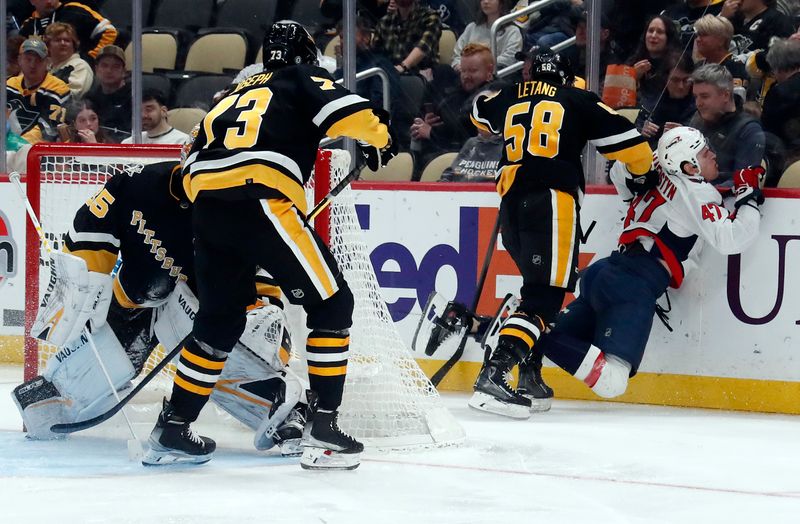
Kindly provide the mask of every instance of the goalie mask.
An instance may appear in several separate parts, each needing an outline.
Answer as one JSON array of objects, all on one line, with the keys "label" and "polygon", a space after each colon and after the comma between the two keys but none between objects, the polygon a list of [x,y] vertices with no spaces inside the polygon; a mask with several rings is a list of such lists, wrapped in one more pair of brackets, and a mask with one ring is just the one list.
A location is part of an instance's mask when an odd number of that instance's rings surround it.
[{"label": "goalie mask", "polygon": [[263,57],[265,69],[272,70],[291,65],[306,64],[317,65],[318,52],[314,40],[305,28],[296,22],[282,21],[273,24],[266,34],[263,45]]},{"label": "goalie mask", "polygon": [[536,52],[533,58],[531,69],[531,75],[534,80],[546,80],[557,84],[569,86],[573,84],[575,78],[570,61],[565,57],[560,54],[553,51],[548,47],[540,47]]},{"label": "goalie mask", "polygon": [[695,167],[698,171],[694,176],[700,175],[700,163],[698,156],[707,146],[707,140],[701,132],[694,128],[682,126],[671,129],[664,133],[658,143],[657,152],[658,163],[668,174],[688,176],[684,168],[687,163]]}]

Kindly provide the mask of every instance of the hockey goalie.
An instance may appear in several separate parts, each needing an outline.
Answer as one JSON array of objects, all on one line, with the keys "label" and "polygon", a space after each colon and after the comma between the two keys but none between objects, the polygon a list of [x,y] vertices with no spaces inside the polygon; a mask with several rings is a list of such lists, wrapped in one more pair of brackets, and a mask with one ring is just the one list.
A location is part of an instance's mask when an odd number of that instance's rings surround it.
[{"label": "hockey goalie", "polygon": [[[146,166],[139,174],[114,176],[78,210],[64,240],[63,252],[52,253],[50,281],[30,335],[57,347],[41,375],[16,387],[12,394],[31,438],[44,439],[60,437],[49,429],[55,424],[86,420],[105,412],[117,403],[110,381],[121,398],[142,370],[147,359],[159,343],[168,351],[178,345],[190,332],[198,304],[194,292],[193,249],[190,206],[180,183],[180,163],[164,162]],[[246,327],[211,395],[211,400],[255,432],[254,446],[262,451],[278,444],[283,455],[298,455],[305,418],[304,385],[287,367],[292,345],[277,286],[254,266],[254,280]],[[192,375],[191,365],[180,363],[176,374]],[[91,349],[89,336],[96,347],[102,366]],[[168,457],[169,461],[180,461],[182,457]],[[118,257],[122,260],[115,273]]]}]

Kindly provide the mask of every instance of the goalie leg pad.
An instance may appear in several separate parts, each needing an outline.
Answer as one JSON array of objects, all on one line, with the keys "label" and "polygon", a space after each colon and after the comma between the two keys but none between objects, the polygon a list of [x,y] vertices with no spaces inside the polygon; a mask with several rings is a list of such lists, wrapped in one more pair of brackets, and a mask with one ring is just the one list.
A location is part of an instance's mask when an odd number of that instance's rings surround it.
[{"label": "goalie leg pad", "polygon": [[211,394],[211,400],[232,416],[255,431],[254,444],[257,449],[269,449],[275,445],[275,432],[300,399],[305,387],[294,375],[275,370],[262,359],[243,346],[237,344],[227,361],[216,387]]},{"label": "goalie leg pad", "polygon": [[[71,422],[93,417],[103,412],[116,402],[107,380],[88,342],[85,332],[77,339],[66,345],[50,358],[43,375],[46,380],[50,381],[67,401],[68,409],[64,419],[56,422]],[[128,357],[109,325],[105,324],[95,330],[92,336],[104,365],[117,391],[127,388],[135,374],[135,370]]]},{"label": "goalie leg pad", "polygon": [[165,303],[156,309],[156,319],[153,329],[160,343],[166,348],[174,348],[192,331],[193,323],[199,307],[198,300],[185,282],[179,281]]}]

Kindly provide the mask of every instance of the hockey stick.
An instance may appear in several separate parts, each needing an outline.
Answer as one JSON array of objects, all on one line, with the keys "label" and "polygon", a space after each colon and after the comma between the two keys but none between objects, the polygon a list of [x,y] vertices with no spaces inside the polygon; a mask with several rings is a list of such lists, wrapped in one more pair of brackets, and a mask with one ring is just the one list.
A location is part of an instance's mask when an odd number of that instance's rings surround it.
[{"label": "hockey stick", "polygon": [[489,268],[497,240],[499,235],[500,225],[500,214],[498,213],[490,239],[478,283],[469,312],[471,316],[470,323],[463,334],[456,350],[453,354],[431,378],[431,383],[436,387],[462,356],[471,330],[471,321],[476,315],[476,309],[478,305],[488,273]]},{"label": "hockey stick", "polygon": [[319,202],[307,216],[307,220],[312,220],[329,206],[333,198],[343,191],[352,182],[357,179],[360,173],[360,168],[354,168]]},{"label": "hockey stick", "polygon": [[51,426],[50,430],[55,433],[70,433],[84,430],[95,426],[109,419],[121,409],[142,389],[170,362],[175,358],[191,337],[191,332],[174,348],[141,380],[139,384],[115,405],[105,412],[93,418],[78,422],[58,424]]},{"label": "hockey stick", "polygon": [[[39,221],[21,184],[19,172],[11,172],[9,178],[16,187],[21,199],[25,204],[27,213],[38,235],[44,249],[48,255],[52,255],[52,251],[42,229]],[[95,345],[93,337],[89,329],[84,326],[83,331],[89,345],[90,346],[115,398],[119,403],[120,399],[115,387]],[[138,460],[143,454],[143,449],[127,413],[123,412],[129,430],[133,439],[128,441],[128,445],[129,455],[132,460]]]}]

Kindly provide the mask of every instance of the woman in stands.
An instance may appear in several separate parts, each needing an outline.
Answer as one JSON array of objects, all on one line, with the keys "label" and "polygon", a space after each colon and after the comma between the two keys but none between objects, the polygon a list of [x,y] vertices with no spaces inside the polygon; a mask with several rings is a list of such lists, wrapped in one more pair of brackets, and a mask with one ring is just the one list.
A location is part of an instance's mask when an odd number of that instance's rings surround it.
[{"label": "woman in stands", "polygon": [[674,21],[665,15],[656,15],[649,20],[643,33],[636,51],[627,63],[635,69],[638,84],[637,95],[639,106],[648,111],[652,111],[657,99],[665,88],[671,67],[675,62],[674,56],[680,53],[680,38]]},{"label": "woman in stands", "polygon": [[59,22],[54,22],[47,26],[45,34],[51,61],[50,72],[55,76],[69,85],[71,94],[74,99],[80,99],[88,92],[92,85],[94,78],[94,74],[90,65],[78,55],[79,42],[75,28],[70,24]]},{"label": "woman in stands", "polygon": [[66,124],[59,125],[58,129],[60,138],[62,142],[76,143],[115,143],[106,133],[104,129],[100,127],[98,114],[95,106],[91,100],[85,99],[70,106],[67,111],[66,118]]},{"label": "woman in stands", "polygon": [[[511,5],[509,0],[480,0],[480,9],[474,22],[469,23],[457,41],[453,53],[452,67],[456,72],[460,72],[461,58],[461,52],[469,43],[480,43],[490,46],[490,28],[497,19],[510,12]],[[516,63],[515,54],[522,49],[523,38],[519,27],[512,23],[500,29],[497,34],[497,54],[495,60],[499,69]]]}]

